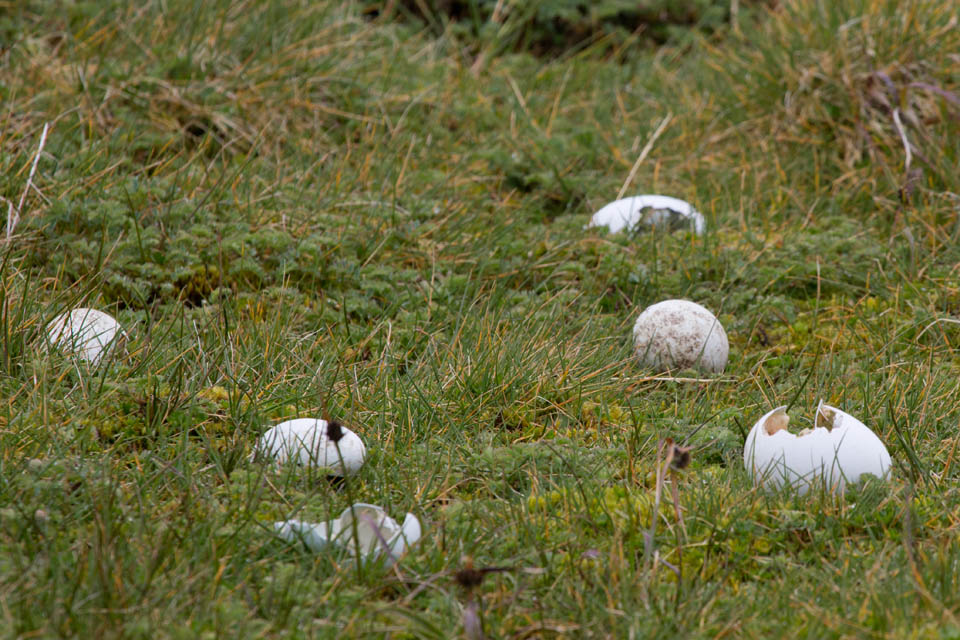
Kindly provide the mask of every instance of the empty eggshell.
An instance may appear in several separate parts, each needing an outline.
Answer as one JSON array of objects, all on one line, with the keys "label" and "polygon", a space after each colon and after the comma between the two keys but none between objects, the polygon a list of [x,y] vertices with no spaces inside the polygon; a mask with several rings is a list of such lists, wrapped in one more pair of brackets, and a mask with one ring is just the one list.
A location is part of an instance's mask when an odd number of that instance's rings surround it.
[{"label": "empty eggshell", "polygon": [[789,485],[802,494],[821,483],[829,490],[843,491],[846,483],[856,483],[863,474],[871,474],[879,478],[885,478],[889,475],[891,459],[887,449],[874,432],[854,417],[838,409],[821,403],[817,409],[814,427],[795,434],[787,430],[789,418],[783,406],[766,413],[754,426],[747,437],[744,452],[745,467],[757,484],[774,488]]},{"label": "empty eggshell", "polygon": [[300,418],[286,421],[276,425],[264,433],[257,442],[256,452],[266,455],[282,463],[290,461],[304,465],[327,469],[329,474],[338,476],[351,475],[360,469],[363,464],[365,456],[365,446],[357,434],[336,422],[310,418]]},{"label": "empty eggshell", "polygon": [[274,529],[280,537],[291,542],[300,540],[311,550],[320,551],[332,543],[346,548],[350,554],[364,560],[376,558],[386,551],[385,565],[390,566],[400,557],[407,548],[419,540],[422,534],[421,524],[414,514],[407,513],[402,525],[387,515],[384,509],[376,505],[357,503],[343,511],[339,517],[333,520],[317,524],[291,520],[274,523]]},{"label": "empty eggshell", "polygon": [[47,325],[47,334],[51,344],[92,364],[97,365],[116,339],[126,337],[117,321],[110,315],[95,309],[85,308],[78,308],[58,316]]},{"label": "empty eggshell", "polygon": [[641,226],[665,226],[670,229],[690,229],[697,235],[703,234],[706,225],[704,217],[687,202],[673,197],[647,194],[617,200],[606,205],[594,214],[589,225],[591,227],[606,226],[612,234],[625,230],[631,231]]},{"label": "empty eggshell", "polygon": [[722,372],[728,359],[729,345],[726,333],[716,317],[702,305],[686,300],[666,300],[648,307],[638,316],[633,329],[634,348],[637,356],[647,365],[659,370],[695,367],[708,372]]}]

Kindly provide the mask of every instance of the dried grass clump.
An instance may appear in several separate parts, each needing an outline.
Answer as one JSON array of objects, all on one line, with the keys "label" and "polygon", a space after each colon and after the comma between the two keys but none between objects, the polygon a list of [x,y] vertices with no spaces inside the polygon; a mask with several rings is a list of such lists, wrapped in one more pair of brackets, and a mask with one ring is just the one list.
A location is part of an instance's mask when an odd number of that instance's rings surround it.
[{"label": "dried grass clump", "polygon": [[954,4],[935,0],[908,3],[881,0],[804,3],[798,0],[787,0],[755,28],[739,33],[740,45],[714,49],[710,63],[723,81],[715,86],[735,118],[760,120],[767,131],[792,143],[827,145],[839,162],[838,171],[852,171],[868,164],[895,176],[906,197],[923,184],[933,188],[945,188],[955,180],[950,169],[956,162],[955,138],[960,129],[960,54],[960,30]]}]

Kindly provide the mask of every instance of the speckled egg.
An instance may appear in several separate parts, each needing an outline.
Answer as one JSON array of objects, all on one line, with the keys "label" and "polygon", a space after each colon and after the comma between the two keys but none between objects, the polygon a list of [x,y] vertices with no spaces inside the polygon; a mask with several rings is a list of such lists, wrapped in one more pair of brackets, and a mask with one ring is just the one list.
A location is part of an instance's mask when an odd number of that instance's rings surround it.
[{"label": "speckled egg", "polygon": [[634,348],[637,356],[644,364],[660,371],[675,369],[696,368],[706,372],[722,372],[728,360],[729,345],[726,333],[717,318],[703,306],[687,300],[667,300],[647,307],[638,317],[633,329]]}]

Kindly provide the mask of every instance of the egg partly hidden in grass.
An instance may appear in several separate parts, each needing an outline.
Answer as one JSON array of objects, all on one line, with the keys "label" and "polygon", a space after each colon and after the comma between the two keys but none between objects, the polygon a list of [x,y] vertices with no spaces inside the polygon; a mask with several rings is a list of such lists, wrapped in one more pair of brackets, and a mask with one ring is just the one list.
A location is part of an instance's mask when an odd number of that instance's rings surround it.
[{"label": "egg partly hidden in grass", "polygon": [[594,214],[588,226],[593,227],[606,226],[611,233],[637,230],[644,227],[662,227],[669,230],[688,229],[697,235],[703,235],[706,225],[703,215],[695,209],[689,203],[679,199],[667,196],[647,194],[620,199],[607,204]]},{"label": "egg partly hidden in grass", "polygon": [[355,473],[362,467],[365,459],[365,446],[357,434],[337,422],[311,418],[300,418],[282,422],[269,429],[259,439],[256,448],[256,452],[282,463],[295,462],[302,465],[325,469],[332,476],[346,476]]},{"label": "egg partly hidden in grass", "polygon": [[99,364],[105,354],[126,336],[118,322],[110,315],[95,309],[85,308],[77,308],[56,317],[47,327],[47,334],[51,344],[65,352],[87,361],[95,366]]}]

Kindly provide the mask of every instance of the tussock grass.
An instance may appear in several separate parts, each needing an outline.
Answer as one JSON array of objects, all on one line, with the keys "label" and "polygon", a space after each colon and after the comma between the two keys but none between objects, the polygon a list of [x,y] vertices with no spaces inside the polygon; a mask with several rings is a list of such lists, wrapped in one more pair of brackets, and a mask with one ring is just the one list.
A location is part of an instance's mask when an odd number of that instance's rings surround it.
[{"label": "tussock grass", "polygon": [[[960,294],[957,28],[950,2],[788,2],[739,14],[712,34],[655,49],[635,42],[574,48],[551,60],[369,14],[356,3],[237,2],[53,3],[18,3],[0,18],[0,197],[24,207],[0,264],[0,511],[0,628],[11,637],[452,637],[479,623],[490,637],[954,637],[958,632],[958,354]],[[798,425],[811,418],[819,398],[860,418],[888,444],[896,468],[890,483],[868,482],[840,497],[759,491],[742,469],[742,440],[756,419],[774,405],[790,404]],[[715,310],[731,339],[731,360],[722,376],[644,371],[631,356],[630,328],[641,306],[682,296]],[[379,503],[395,516],[414,511],[427,525],[425,538],[394,568],[356,567],[343,552],[312,554],[271,534],[276,519],[329,520],[355,500]],[[339,491],[318,474],[250,461],[255,438],[279,420],[320,414],[340,418],[367,442],[369,463]],[[623,191],[671,194],[691,201],[708,219],[708,232],[614,236],[584,228],[588,215]],[[130,335],[124,350],[94,369],[44,346],[44,327],[56,314],[80,304],[114,313]],[[674,474],[658,472],[666,437],[691,448],[691,464]],[[463,555],[490,571],[479,584],[458,585]],[[50,130],[29,189],[26,185],[45,124]]]}]

